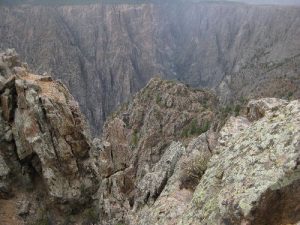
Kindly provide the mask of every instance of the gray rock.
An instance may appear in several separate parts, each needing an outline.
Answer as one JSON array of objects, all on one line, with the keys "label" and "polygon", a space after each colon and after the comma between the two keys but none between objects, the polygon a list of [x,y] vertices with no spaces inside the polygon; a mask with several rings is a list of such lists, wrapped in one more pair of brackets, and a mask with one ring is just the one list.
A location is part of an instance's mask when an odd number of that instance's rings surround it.
[{"label": "gray rock", "polygon": [[[299,187],[300,181],[299,159],[300,155],[299,146],[300,134],[299,130],[300,102],[298,101],[285,102],[278,99],[264,99],[256,101],[251,101],[254,106],[262,105],[262,108],[258,108],[259,112],[265,110],[265,106],[271,104],[270,111],[266,111],[261,118],[246,127],[246,129],[232,131],[236,132],[231,138],[227,140],[224,146],[221,145],[217,147],[218,153],[211,158],[208,167],[197,188],[194,194],[193,201],[184,214],[182,219],[179,224],[291,224],[300,221],[299,213],[300,191]],[[237,120],[241,121],[238,117]]]},{"label": "gray rock", "polygon": [[135,207],[139,207],[139,205],[149,204],[153,204],[158,197],[166,186],[169,179],[173,174],[175,168],[178,161],[181,157],[185,150],[180,142],[173,142],[164,153],[161,158],[149,172],[145,174],[145,176],[141,179],[137,185],[136,203]]},{"label": "gray rock", "polygon": [[30,211],[30,207],[31,205],[29,201],[27,200],[22,200],[18,202],[18,212],[17,212],[19,216],[24,217],[28,215]]},{"label": "gray rock", "polygon": [[[6,182],[4,185],[19,183],[38,188],[32,180],[41,178],[50,197],[47,201],[70,203],[84,203],[90,200],[92,195],[97,189],[97,177],[95,167],[89,154],[92,145],[88,127],[78,105],[63,84],[52,80],[51,78],[30,74],[20,61],[14,50],[8,50],[0,55],[3,65],[6,69],[5,80],[3,87],[0,93],[0,132],[1,136],[0,143],[0,172],[1,182]],[[37,174],[42,178],[32,177]]]}]

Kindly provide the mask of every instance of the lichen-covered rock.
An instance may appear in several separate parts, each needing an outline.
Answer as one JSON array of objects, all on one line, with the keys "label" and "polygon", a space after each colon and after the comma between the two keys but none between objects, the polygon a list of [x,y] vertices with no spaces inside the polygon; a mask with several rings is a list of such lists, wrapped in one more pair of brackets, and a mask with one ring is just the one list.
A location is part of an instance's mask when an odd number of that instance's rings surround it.
[{"label": "lichen-covered rock", "polygon": [[240,116],[238,117],[230,117],[222,128],[219,133],[219,138],[218,140],[219,144],[224,145],[231,139],[232,139],[234,135],[238,134],[243,130],[244,130],[249,127],[250,123],[248,119],[244,117]]},{"label": "lichen-covered rock", "polygon": [[[166,156],[174,154],[176,149],[180,151],[180,156],[174,166],[172,175],[168,178],[164,188],[153,204],[147,204],[132,213],[130,219],[130,224],[135,224],[142,225],[146,224],[157,225],[171,225],[176,224],[185,212],[191,201],[193,194],[193,190],[182,184],[184,176],[190,176],[192,175],[185,172],[185,167],[190,165],[193,160],[201,158],[207,160],[202,162],[207,163],[212,155],[216,144],[217,144],[217,135],[212,132],[207,132],[193,139],[186,148],[177,143],[171,144],[162,159]],[[164,167],[167,167],[171,164],[167,163]],[[161,175],[165,174],[162,170]],[[185,165],[187,161],[189,164]]]},{"label": "lichen-covered rock", "polygon": [[247,107],[248,113],[247,111],[247,116],[251,122],[259,119],[265,116],[265,114],[270,113],[272,113],[272,111],[275,111],[284,106],[288,104],[288,101],[274,98],[265,98],[257,100],[252,100],[248,103]]},{"label": "lichen-covered rock", "polygon": [[143,205],[148,203],[153,204],[165,187],[167,183],[169,178],[173,175],[175,167],[177,163],[181,157],[184,151],[182,144],[180,143],[173,142],[164,153],[161,158],[149,172],[145,174],[138,184],[137,187],[137,193],[138,199],[136,199],[135,207],[139,207],[139,205]]},{"label": "lichen-covered rock", "polygon": [[[283,224],[292,224],[300,221],[300,169],[299,165],[300,157],[300,103],[298,100],[289,102],[273,99],[261,99],[263,100],[253,101],[249,105],[249,112],[262,112],[259,117],[255,116],[256,120],[251,125],[246,122],[247,126],[227,140],[225,145],[218,145],[217,150],[218,154],[214,155],[209,162],[208,167],[197,188],[194,194],[192,203],[183,215],[179,224],[194,224],[249,224],[253,225],[268,224],[280,225]],[[242,121],[238,117],[237,120]]]},{"label": "lichen-covered rock", "polygon": [[119,110],[106,124],[104,128],[103,143],[107,143],[103,148],[99,155],[101,175],[104,178],[101,183],[100,207],[103,213],[101,223],[106,224],[122,223],[129,221],[128,216],[131,209],[138,210],[147,204],[152,205],[160,195],[173,173],[175,167],[182,156],[182,148],[181,144],[170,144],[174,141],[182,140],[188,142],[189,139],[207,131],[214,117],[215,113],[214,109],[217,103],[217,98],[211,92],[203,90],[195,90],[189,89],[186,85],[172,81],[166,81],[156,78],[151,80],[147,86],[136,95],[132,102]]},{"label": "lichen-covered rock", "polygon": [[97,171],[93,168],[89,154],[92,145],[88,127],[77,103],[63,84],[48,77],[31,74],[26,67],[21,63],[13,49],[0,54],[0,75],[2,83],[0,89],[0,198],[2,191],[2,187],[17,189],[36,188],[37,182],[44,185],[44,189],[49,196],[45,202],[54,200],[55,203],[84,203],[90,200],[91,196],[97,189]]}]

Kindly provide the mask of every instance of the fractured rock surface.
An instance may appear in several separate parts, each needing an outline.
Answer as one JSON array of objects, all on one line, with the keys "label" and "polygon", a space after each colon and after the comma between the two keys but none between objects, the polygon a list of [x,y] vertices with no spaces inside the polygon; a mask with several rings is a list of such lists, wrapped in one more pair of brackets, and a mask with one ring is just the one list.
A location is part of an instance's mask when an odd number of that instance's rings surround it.
[{"label": "fractured rock surface", "polygon": [[[192,203],[184,215],[183,218],[179,224],[251,224],[255,225],[264,224],[293,224],[299,222],[300,196],[299,188],[300,176],[300,170],[299,166],[300,152],[299,146],[300,104],[298,100],[289,102],[276,99],[263,99],[250,102],[248,106],[249,118],[253,118],[253,112],[259,112],[256,116],[257,120],[251,123],[247,122],[247,127],[238,132],[231,138],[227,140],[225,146],[221,145],[216,148],[217,153],[211,158],[207,169],[194,194]],[[260,112],[264,112],[262,117]]]},{"label": "fractured rock surface", "polygon": [[[31,74],[19,60],[16,54],[12,49],[0,54],[1,75],[0,102],[0,187],[0,197],[8,198],[15,194],[17,188],[20,193],[31,186],[33,190],[42,185],[48,196],[45,202],[72,204],[77,203],[82,204],[90,200],[89,196],[97,190],[96,172],[92,168],[89,155],[89,151],[92,145],[88,127],[80,111],[77,103],[63,84],[48,77]],[[20,215],[28,212],[27,206],[21,206]]]}]

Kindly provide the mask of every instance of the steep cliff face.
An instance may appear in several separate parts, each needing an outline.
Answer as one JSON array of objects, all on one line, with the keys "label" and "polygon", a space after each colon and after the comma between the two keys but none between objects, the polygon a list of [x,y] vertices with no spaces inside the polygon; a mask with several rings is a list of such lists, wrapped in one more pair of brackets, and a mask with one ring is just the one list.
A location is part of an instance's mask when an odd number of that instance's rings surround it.
[{"label": "steep cliff face", "polygon": [[[64,219],[58,216],[63,215],[63,217],[79,205],[83,206],[91,201],[91,195],[96,192],[98,183],[96,171],[93,167],[93,162],[89,154],[92,146],[88,128],[77,103],[63,84],[48,77],[31,74],[27,69],[26,65],[20,62],[14,51],[10,50],[4,53],[0,53],[0,200],[1,224],[21,224],[25,222],[42,220],[46,224],[52,223],[61,224]],[[21,221],[12,221],[16,218]]]},{"label": "steep cliff face", "polygon": [[[280,68],[285,82],[279,80],[274,87],[288,87],[290,80],[299,79],[300,27],[300,9],[296,7],[250,6],[237,4],[172,4],[108,5],[34,6],[0,7],[0,36],[1,40],[0,48],[14,47],[26,61],[40,72],[49,71],[56,78],[62,79],[79,102],[94,131],[99,131],[108,115],[119,104],[126,101],[138,90],[143,87],[152,76],[158,74],[165,78],[177,79],[194,86],[215,87],[225,100],[232,99],[244,84],[239,78],[246,77],[248,87],[246,93],[239,94],[247,95],[253,91],[252,82],[258,77],[265,82],[253,82],[258,87],[269,83],[269,77],[273,77],[273,72],[265,69],[265,66]],[[295,61],[295,66],[286,66],[293,57]],[[294,96],[298,96],[299,92],[293,91]],[[252,71],[253,64],[257,69]],[[282,93],[275,94],[281,97]]]}]

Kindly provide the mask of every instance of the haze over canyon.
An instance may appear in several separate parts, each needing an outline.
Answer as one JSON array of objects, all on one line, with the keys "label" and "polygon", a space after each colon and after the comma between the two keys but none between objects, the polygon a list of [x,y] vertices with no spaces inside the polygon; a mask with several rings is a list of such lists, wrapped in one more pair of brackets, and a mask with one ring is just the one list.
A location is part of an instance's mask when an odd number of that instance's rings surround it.
[{"label": "haze over canyon", "polygon": [[[220,3],[180,3],[176,4],[101,4],[54,6],[32,5],[0,6],[0,49],[15,48],[22,58],[37,72],[42,73],[47,72],[65,83],[79,102],[81,108],[88,119],[94,133],[101,132],[104,121],[116,107],[127,101],[155,75],[169,79],[176,79],[194,87],[208,87],[220,92],[223,99],[230,100],[234,97],[262,92],[266,89],[278,89],[277,96],[284,94],[285,90],[279,88],[280,84],[288,85],[289,78],[293,77],[293,82],[288,86],[297,94],[294,86],[299,82],[295,63],[299,62],[300,46],[300,8],[285,6],[261,6]],[[245,88],[242,93],[238,93],[242,84]],[[264,88],[260,91],[262,83]],[[269,82],[269,76],[273,82]]]},{"label": "haze over canyon", "polygon": [[300,7],[297,1],[242,1],[255,4],[227,1],[178,0],[160,2],[155,0],[79,0],[1,0],[0,8],[0,225],[300,225]]}]

